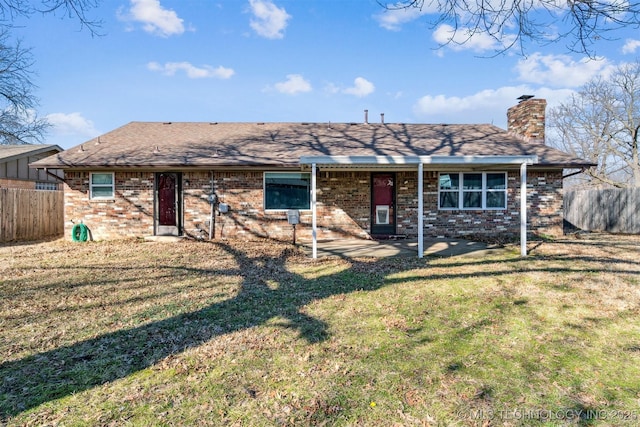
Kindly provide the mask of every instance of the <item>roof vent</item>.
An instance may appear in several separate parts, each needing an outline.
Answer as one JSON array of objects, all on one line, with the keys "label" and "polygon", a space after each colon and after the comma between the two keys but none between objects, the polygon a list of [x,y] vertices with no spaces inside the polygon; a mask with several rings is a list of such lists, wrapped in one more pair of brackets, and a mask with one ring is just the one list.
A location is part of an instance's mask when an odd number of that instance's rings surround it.
[{"label": "roof vent", "polygon": [[364,124],[368,124],[368,111],[366,108],[364,111]]},{"label": "roof vent", "polygon": [[171,122],[165,122],[162,124],[166,125],[170,125],[173,123]]}]

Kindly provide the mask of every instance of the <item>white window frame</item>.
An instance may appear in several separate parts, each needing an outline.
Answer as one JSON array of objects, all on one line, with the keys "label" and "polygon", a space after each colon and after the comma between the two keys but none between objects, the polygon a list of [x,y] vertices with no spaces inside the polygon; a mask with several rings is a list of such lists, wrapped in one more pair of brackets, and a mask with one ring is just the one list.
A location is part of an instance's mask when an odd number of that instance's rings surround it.
[{"label": "white window frame", "polygon": [[[508,172],[496,171],[481,172],[471,171],[465,172],[440,172],[438,176],[438,209],[447,211],[462,210],[468,211],[479,210],[499,211],[507,209],[508,184]],[[482,174],[482,182],[481,189],[464,189],[464,174]],[[487,188],[487,174],[500,174],[504,175],[505,189],[493,189]],[[464,207],[464,193],[481,192],[481,206],[477,207]],[[441,193],[458,192],[458,203],[456,207],[441,207]],[[440,185],[440,175],[458,175],[458,188],[442,189]],[[504,206],[498,207],[487,207],[487,193],[504,193]]]},{"label": "white window frame", "polygon": [[[265,171],[263,174],[263,208],[265,212],[282,212],[294,209],[301,211],[311,211],[311,173],[307,172],[287,171]],[[291,174],[304,175],[309,176],[309,206],[306,208],[291,207],[274,209],[272,208],[267,208],[267,174]]]},{"label": "white window frame", "polygon": [[[115,177],[113,172],[91,172],[89,179],[89,196],[91,200],[113,200],[115,197]],[[94,184],[93,179],[94,175],[111,175],[111,184]],[[111,188],[111,196],[94,196],[94,188]]]}]

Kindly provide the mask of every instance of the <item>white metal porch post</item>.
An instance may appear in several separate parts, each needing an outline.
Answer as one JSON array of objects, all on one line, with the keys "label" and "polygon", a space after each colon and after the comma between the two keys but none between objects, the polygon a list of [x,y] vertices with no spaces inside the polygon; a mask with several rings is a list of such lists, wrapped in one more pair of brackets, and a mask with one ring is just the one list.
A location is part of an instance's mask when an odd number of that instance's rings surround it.
[{"label": "white metal porch post", "polygon": [[317,209],[316,186],[316,163],[312,163],[311,182],[311,196],[312,218],[312,258],[315,259],[317,258]]},{"label": "white metal porch post", "polygon": [[521,184],[520,193],[520,203],[520,229],[521,251],[521,256],[526,257],[527,255],[527,164],[523,162],[520,167],[520,180]]},{"label": "white metal porch post", "polygon": [[424,250],[424,245],[423,212],[424,208],[423,203],[423,164],[421,161],[418,165],[418,230],[418,258],[423,258]]}]

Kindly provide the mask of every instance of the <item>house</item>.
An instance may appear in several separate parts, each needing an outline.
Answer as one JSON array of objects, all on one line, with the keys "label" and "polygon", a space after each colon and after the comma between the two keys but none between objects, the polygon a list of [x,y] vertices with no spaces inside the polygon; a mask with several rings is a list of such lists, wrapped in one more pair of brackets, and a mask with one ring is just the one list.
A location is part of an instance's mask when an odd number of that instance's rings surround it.
[{"label": "house", "polygon": [[37,169],[65,171],[65,220],[68,234],[74,223],[84,222],[95,239],[157,235],[179,235],[202,239],[267,237],[291,241],[292,233],[288,212],[299,211],[298,239],[312,241],[315,257],[317,240],[401,236],[418,240],[420,246],[424,237],[459,237],[519,235],[525,243],[527,233],[562,234],[563,217],[563,170],[590,168],[590,163],[544,145],[546,100],[525,97],[508,111],[508,131],[492,125],[368,123],[366,113],[364,123],[166,123],[132,122],[71,149],[31,164]]},{"label": "house", "polygon": [[62,170],[53,173],[48,173],[44,170],[29,169],[29,164],[36,161],[51,156],[64,150],[57,145],[41,145],[22,144],[20,145],[0,145],[0,188],[12,188],[46,190],[58,190],[62,189],[62,180],[63,174]]}]

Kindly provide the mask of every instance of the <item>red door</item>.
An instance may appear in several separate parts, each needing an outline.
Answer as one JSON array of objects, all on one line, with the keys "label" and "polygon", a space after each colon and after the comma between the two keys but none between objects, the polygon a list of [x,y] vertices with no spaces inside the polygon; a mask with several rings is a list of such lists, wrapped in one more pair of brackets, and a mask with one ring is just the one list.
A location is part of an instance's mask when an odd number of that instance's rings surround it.
[{"label": "red door", "polygon": [[372,173],[372,194],[371,215],[372,219],[371,234],[376,235],[391,235],[396,234],[395,213],[395,174],[391,173]]},{"label": "red door", "polygon": [[177,178],[176,174],[170,173],[161,173],[158,177],[158,222],[159,226],[168,226],[173,227],[177,226],[177,195],[176,188]]}]

